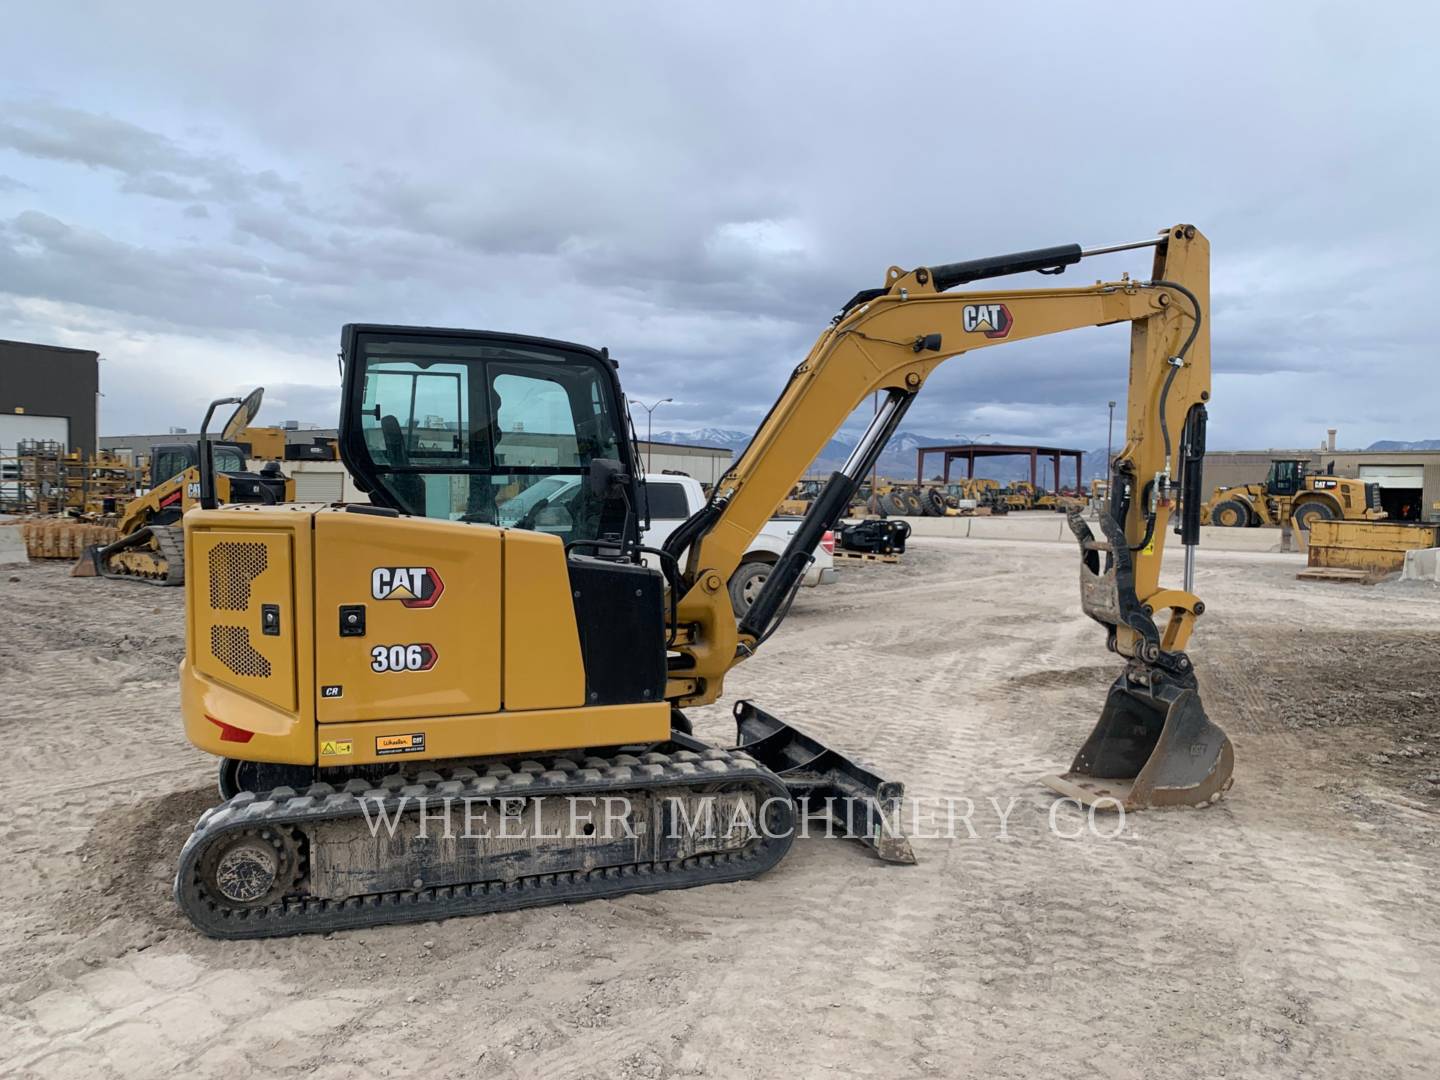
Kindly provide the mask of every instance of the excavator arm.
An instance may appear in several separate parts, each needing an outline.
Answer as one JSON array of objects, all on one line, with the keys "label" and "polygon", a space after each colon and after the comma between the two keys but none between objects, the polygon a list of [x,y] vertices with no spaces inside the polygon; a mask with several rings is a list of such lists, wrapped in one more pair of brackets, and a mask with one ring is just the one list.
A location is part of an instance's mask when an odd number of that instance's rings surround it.
[{"label": "excavator arm", "polygon": [[[1082,328],[1125,322],[1131,327],[1127,438],[1114,463],[1108,514],[1102,514],[1100,538],[1074,513],[1070,522],[1081,548],[1082,601],[1086,612],[1107,628],[1107,643],[1129,663],[1111,697],[1124,698],[1113,711],[1097,774],[1077,758],[1081,776],[1130,771],[1117,782],[1086,787],[1073,768],[1062,790],[1088,800],[1111,798],[1140,805],[1156,801],[1133,759],[1150,757],[1176,701],[1154,702],[1158,693],[1179,687],[1199,709],[1190,662],[1182,651],[1203,605],[1191,592],[1192,551],[1198,539],[1199,471],[1210,382],[1208,242],[1192,225],[1178,225],[1144,241],[1086,251],[1075,245],[908,271],[891,266],[883,288],[860,293],[845,306],[799,365],[745,452],[718,484],[710,504],[673,534],[666,547],[675,555],[689,549],[667,696],[679,706],[713,702],[729,669],[761,646],[783,615],[821,533],[834,525],[929,375],[945,361],[972,351]],[[848,462],[832,477],[748,613],[737,624],[724,585],[763,524],[857,406],[876,390],[885,398]],[[1084,287],[951,293],[955,285],[1028,271],[1056,273],[1088,256],[1133,248],[1154,248],[1153,268],[1148,280],[1123,279]],[[1163,588],[1159,583],[1165,536],[1183,485],[1193,509],[1181,532],[1187,551],[1183,588]],[[1228,787],[1229,740],[1215,727],[1207,750],[1191,755],[1225,771],[1215,782]],[[1157,717],[1151,733],[1139,739],[1132,690],[1137,687]],[[1116,744],[1129,739],[1123,769],[1113,769]],[[1196,785],[1186,782],[1182,800],[1191,799]]]}]

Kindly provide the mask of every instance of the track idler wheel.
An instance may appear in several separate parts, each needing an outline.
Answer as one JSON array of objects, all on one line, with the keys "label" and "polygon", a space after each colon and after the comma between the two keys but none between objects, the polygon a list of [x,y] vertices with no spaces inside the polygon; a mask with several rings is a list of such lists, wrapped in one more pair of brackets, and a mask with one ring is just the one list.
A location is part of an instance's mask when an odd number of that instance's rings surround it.
[{"label": "track idler wheel", "polygon": [[204,889],[231,907],[260,908],[283,896],[292,889],[300,873],[300,858],[295,839],[279,829],[261,828],[240,833],[206,855],[200,866],[200,878]]},{"label": "track idler wheel", "polygon": [[1132,810],[1180,806],[1202,806],[1215,801],[1233,784],[1234,750],[1225,732],[1206,716],[1193,675],[1176,676],[1157,668],[1133,664],[1110,688],[1100,719],[1065,775],[1044,779],[1047,786],[1061,794],[1100,808]]}]

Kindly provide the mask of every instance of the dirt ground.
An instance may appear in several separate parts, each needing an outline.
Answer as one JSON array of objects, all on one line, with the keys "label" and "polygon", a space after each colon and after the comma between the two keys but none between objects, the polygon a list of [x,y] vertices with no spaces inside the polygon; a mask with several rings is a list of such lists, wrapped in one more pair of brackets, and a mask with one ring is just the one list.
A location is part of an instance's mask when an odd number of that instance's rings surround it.
[{"label": "dirt ground", "polygon": [[[841,584],[804,593],[784,629],[727,687],[906,782],[911,796],[971,798],[975,838],[916,840],[917,867],[882,866],[852,842],[801,839],[778,869],[749,883],[322,937],[225,944],[197,936],[169,899],[175,856],[196,815],[213,801],[214,762],[182,740],[173,667],[183,648],[179,592],[123,583],[71,580],[60,566],[0,568],[0,726],[5,814],[0,817],[0,1074],[24,1076],[615,1077],[1376,1077],[1433,1076],[1440,1050],[1440,590],[1428,585],[1330,586],[1295,582],[1295,556],[1203,553],[1196,587],[1209,606],[1192,646],[1209,711],[1236,742],[1236,786],[1215,808],[1130,815],[1119,838],[1091,835],[1081,814],[1055,802],[1035,778],[1066,763],[1092,725],[1117,664],[1078,607],[1074,551],[1065,545],[931,540],[915,542],[903,565],[845,567]],[[697,715],[699,734],[728,742],[729,712],[717,706]],[[1002,832],[989,798],[1013,807]]]}]

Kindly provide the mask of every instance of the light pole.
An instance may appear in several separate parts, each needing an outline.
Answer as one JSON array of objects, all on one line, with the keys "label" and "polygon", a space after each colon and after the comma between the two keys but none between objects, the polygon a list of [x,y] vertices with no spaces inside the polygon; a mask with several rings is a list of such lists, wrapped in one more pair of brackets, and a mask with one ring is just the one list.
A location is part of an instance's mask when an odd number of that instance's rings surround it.
[{"label": "light pole", "polygon": [[1113,422],[1114,412],[1117,402],[1113,400],[1108,401],[1109,415],[1109,420],[1107,432],[1106,480],[1108,484],[1112,469],[1111,468],[1113,448]]},{"label": "light pole", "polygon": [[638,399],[628,399],[633,403],[645,409],[647,413],[647,448],[646,469],[647,473],[651,471],[651,464],[653,456],[653,443],[651,437],[653,433],[653,411],[662,404],[672,402],[672,398],[659,399],[653,404],[648,406],[642,401]]}]

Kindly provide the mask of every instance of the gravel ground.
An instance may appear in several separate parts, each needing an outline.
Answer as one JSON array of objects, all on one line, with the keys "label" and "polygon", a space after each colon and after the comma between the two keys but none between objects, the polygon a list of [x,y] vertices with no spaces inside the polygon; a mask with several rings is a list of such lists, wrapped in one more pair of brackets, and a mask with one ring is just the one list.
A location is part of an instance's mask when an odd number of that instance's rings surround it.
[{"label": "gravel ground", "polygon": [[[801,839],[778,869],[753,882],[421,925],[263,942],[219,943],[196,936],[168,898],[175,856],[196,815],[213,801],[213,762],[182,739],[173,669],[184,645],[179,592],[125,583],[71,580],[60,566],[0,568],[0,736],[6,749],[0,878],[0,1074],[27,1076],[276,1076],[713,1077],[1268,1077],[1431,1076],[1440,1053],[1440,906],[1434,891],[1440,856],[1440,590],[1428,585],[1332,586],[1295,582],[1295,556],[1206,553],[1196,585],[1209,606],[1192,645],[1209,712],[1236,742],[1236,787],[1215,808],[1129,816],[1118,838],[1091,835],[1082,816],[1054,802],[1035,778],[1066,763],[1090,728],[1117,663],[1077,606],[1074,551],[1066,545],[924,540],[897,566],[846,566],[840,584],[803,593],[782,633],[729,680],[729,698],[744,696],[906,782],[912,796],[973,799],[973,837],[916,840],[917,867],[882,866],[851,842]],[[696,714],[698,733],[721,742],[732,736],[726,708]],[[994,807],[1011,808],[1002,834]]]}]

